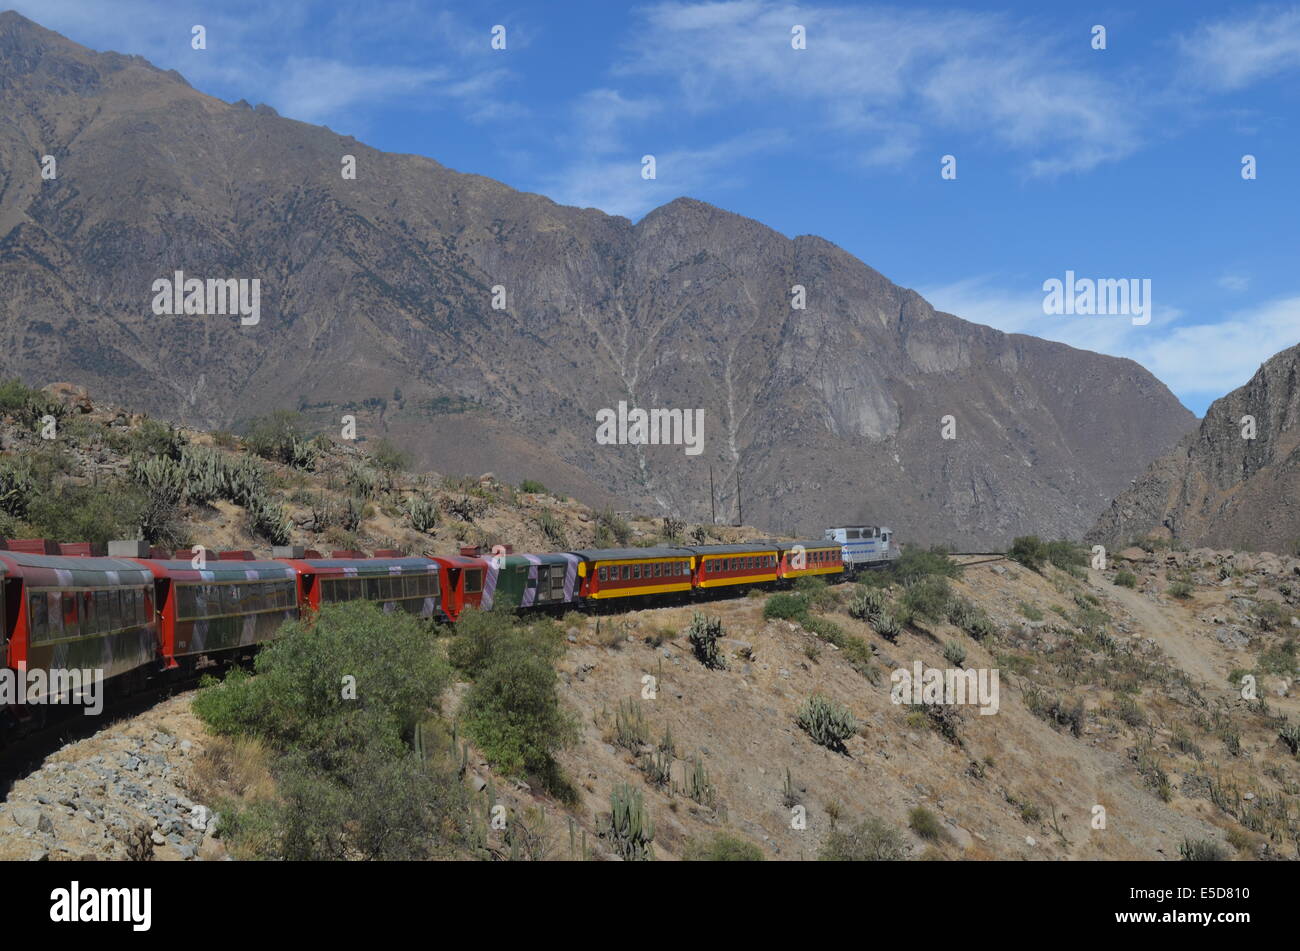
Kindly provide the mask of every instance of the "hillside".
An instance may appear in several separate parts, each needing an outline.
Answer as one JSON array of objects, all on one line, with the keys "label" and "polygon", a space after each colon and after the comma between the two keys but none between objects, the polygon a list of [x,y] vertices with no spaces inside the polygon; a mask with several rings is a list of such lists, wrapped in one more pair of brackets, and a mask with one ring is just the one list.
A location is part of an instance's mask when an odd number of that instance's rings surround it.
[{"label": "hillside", "polygon": [[[1300,761],[1293,752],[1300,707],[1294,692],[1297,562],[1228,552],[1156,553],[1132,550],[1112,570],[1075,575],[1047,565],[1041,575],[1004,561],[971,561],[950,588],[988,615],[992,628],[977,640],[946,620],[920,620],[891,642],[845,612],[853,588],[845,584],[815,593],[814,621],[765,619],[762,596],[712,602],[703,609],[723,622],[726,670],[707,670],[682,635],[691,611],[677,607],[602,617],[565,616],[566,650],[557,661],[561,701],[578,719],[578,739],[559,757],[579,796],[568,806],[493,769],[477,748],[470,749],[465,780],[478,809],[496,801],[529,830],[521,858],[610,860],[613,844],[603,834],[613,788],[625,783],[642,792],[655,826],[655,857],[672,861],[720,832],[758,847],[767,860],[815,859],[842,833],[870,817],[884,824],[870,841],[900,858],[1017,859],[1178,859],[1184,842],[1215,843],[1225,858],[1296,858],[1300,833],[1290,802],[1300,789]],[[222,841],[211,814],[278,795],[263,750],[209,734],[189,710],[190,692],[54,753],[43,769],[17,781],[0,811],[0,856],[124,858],[128,832],[143,824],[157,860],[248,857],[247,843]],[[888,671],[915,663],[947,667],[961,651],[965,666],[1001,669],[998,713],[894,705]],[[817,693],[847,705],[860,724],[841,754],[816,745],[795,721],[800,703]],[[825,641],[827,621],[870,646],[866,664]],[[648,767],[669,732],[673,751],[667,784],[660,785]],[[489,832],[481,848],[458,856],[508,858],[513,850],[500,834]],[[1259,700],[1245,701],[1233,685],[1247,670],[1259,676]],[[643,719],[639,740],[621,735],[617,719],[630,708]],[[686,781],[699,763],[713,794],[693,799]],[[644,700],[643,676],[656,676],[657,697]],[[806,828],[791,827],[794,806],[806,809]],[[458,688],[447,701],[450,715],[465,692]],[[1169,593],[1179,581],[1189,586],[1186,599]]]},{"label": "hillside", "polygon": [[[768,530],[800,535],[834,521],[887,522],[908,539],[994,546],[1028,531],[1077,538],[1124,485],[1193,426],[1194,418],[1160,382],[1135,363],[980,326],[940,312],[825,239],[805,235],[791,239],[755,221],[683,197],[637,221],[571,207],[415,156],[387,154],[332,131],[279,117],[270,107],[221,102],[137,57],[90,51],[11,12],[0,15],[0,335],[0,369],[36,385],[63,378],[86,385],[100,397],[201,429],[227,428],[280,407],[302,408],[327,433],[354,414],[364,435],[386,436],[415,454],[417,467],[463,476],[492,471],[511,482],[531,477],[597,508],[610,504],[698,522],[709,517],[710,466],[722,521],[746,520]],[[704,441],[698,456],[680,446],[596,445],[596,414],[620,405],[703,411]],[[258,323],[231,316],[155,316],[155,281],[185,278],[259,281]],[[791,309],[793,286],[806,289],[807,310]],[[43,180],[39,158],[56,159],[57,177]],[[955,417],[956,440],[941,439],[941,419]],[[344,155],[357,159],[356,179],[341,176]]]},{"label": "hillside", "polygon": [[1248,383],[1213,403],[1198,427],[1158,460],[1110,505],[1087,537],[1116,546],[1155,533],[1182,546],[1231,548],[1296,553],[1300,544],[1300,349],[1299,345],[1280,352],[1264,363]]}]

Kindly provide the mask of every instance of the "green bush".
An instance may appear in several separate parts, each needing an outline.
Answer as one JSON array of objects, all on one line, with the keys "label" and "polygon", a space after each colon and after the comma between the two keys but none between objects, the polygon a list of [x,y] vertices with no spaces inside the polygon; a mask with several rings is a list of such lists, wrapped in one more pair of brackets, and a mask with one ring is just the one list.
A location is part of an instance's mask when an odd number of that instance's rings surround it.
[{"label": "green bush", "polygon": [[1190,598],[1194,590],[1193,585],[1186,581],[1180,580],[1171,584],[1168,588],[1168,594],[1175,598],[1182,600]]},{"label": "green bush", "polygon": [[899,831],[891,828],[878,818],[871,817],[847,829],[832,828],[818,856],[821,861],[900,861],[906,857],[906,841]]},{"label": "green bush", "polygon": [[41,492],[28,503],[27,520],[38,536],[61,542],[88,542],[103,545],[112,540],[135,536],[145,501],[142,493],[132,486],[119,484],[79,485],[66,483]]},{"label": "green bush", "polygon": [[1120,569],[1116,574],[1114,580],[1115,585],[1132,589],[1136,587],[1137,579],[1134,573],[1125,569]]},{"label": "green bush", "polygon": [[387,439],[380,438],[373,446],[368,446],[370,458],[374,464],[379,470],[391,474],[402,472],[410,468],[412,461],[411,455]]},{"label": "green bush", "polygon": [[460,708],[466,729],[495,767],[510,775],[528,774],[537,778],[553,791],[567,793],[553,755],[576,738],[576,724],[560,706],[554,660],[560,649],[550,627],[523,627],[496,612],[466,612],[459,621],[469,616],[476,629],[458,633],[452,645],[452,661],[472,671],[474,681]]},{"label": "green bush", "polygon": [[794,620],[799,618],[808,611],[808,601],[805,595],[794,593],[780,592],[770,596],[765,603],[763,612],[765,620],[777,619]]},{"label": "green bush", "polygon": [[930,576],[957,578],[961,576],[963,567],[951,558],[946,547],[935,546],[928,549],[922,549],[911,547],[905,548],[899,558],[888,568],[887,573],[889,578],[902,584],[907,585]]},{"label": "green bush", "polygon": [[614,543],[621,546],[626,546],[631,536],[631,528],[627,521],[616,514],[610,506],[606,506],[598,515],[596,521],[596,537],[598,546],[606,547]]},{"label": "green bush", "polygon": [[519,488],[521,492],[540,494],[544,494],[548,491],[544,485],[538,481],[530,479],[525,479],[520,484]]},{"label": "green bush", "polygon": [[764,861],[763,852],[758,846],[737,836],[724,832],[716,832],[709,841],[693,840],[688,843],[683,852],[683,859],[687,861],[743,861],[747,862]]},{"label": "green bush", "polygon": [[1047,546],[1037,535],[1016,537],[1011,547],[1007,553],[1008,558],[1035,572],[1040,572],[1048,557]]},{"label": "green bush", "polygon": [[263,857],[289,860],[388,859],[428,859],[465,847],[469,835],[467,795],[453,770],[430,764],[411,748],[418,724],[436,709],[452,675],[422,622],[404,613],[387,615],[368,601],[325,606],[313,619],[286,623],[277,639],[265,645],[254,663],[255,677],[235,668],[220,684],[207,677],[192,705],[197,715],[214,734],[259,737],[276,755],[277,798],[241,809],[222,808],[221,832]]},{"label": "green bush", "polygon": [[19,378],[8,378],[0,381],[0,412],[11,413],[17,413],[27,406],[31,400],[40,394],[39,390],[27,386]]},{"label": "green bush", "polygon": [[236,669],[222,683],[203,689],[193,703],[196,714],[217,734],[258,736],[280,751],[296,748],[322,753],[324,763],[332,753],[352,745],[363,748],[377,745],[400,751],[402,739],[412,737],[415,724],[438,705],[452,673],[421,620],[403,612],[386,614],[374,602],[358,601],[324,606],[312,619],[291,621],[281,627],[279,637],[265,645],[256,658],[253,678]]},{"label": "green bush", "polygon": [[817,744],[837,752],[846,752],[845,741],[857,732],[858,723],[846,707],[833,699],[817,694],[806,700],[798,710],[797,723]]},{"label": "green bush", "polygon": [[900,599],[903,607],[915,616],[934,621],[944,619],[947,615],[953,595],[947,579],[941,576],[931,575],[917,580],[908,585]]}]

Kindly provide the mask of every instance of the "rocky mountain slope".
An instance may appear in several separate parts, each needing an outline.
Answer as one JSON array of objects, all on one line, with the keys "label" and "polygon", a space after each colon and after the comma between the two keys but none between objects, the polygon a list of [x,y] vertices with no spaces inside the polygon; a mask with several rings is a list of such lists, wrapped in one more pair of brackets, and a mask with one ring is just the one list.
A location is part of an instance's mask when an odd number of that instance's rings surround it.
[{"label": "rocky mountain slope", "polygon": [[[268,107],[223,103],[137,57],[90,51],[11,12],[0,15],[0,365],[35,384],[71,378],[109,399],[211,429],[278,407],[304,407],[322,428],[335,432],[349,413],[369,435],[385,434],[416,452],[422,466],[452,473],[494,471],[514,481],[533,477],[598,506],[614,500],[698,520],[709,517],[709,467],[714,471],[720,516],[800,534],[840,521],[883,520],[911,539],[993,546],[1029,529],[1056,536],[1079,535],[1133,476],[1186,432],[1195,419],[1158,381],[1135,363],[972,324],[945,314],[820,237],[786,237],[753,221],[683,197],[638,221],[566,206],[415,156],[384,153],[324,128],[283,119]],[[704,410],[704,451],[689,456],[682,446],[596,445],[596,414],[623,401],[633,407]],[[181,271],[186,278],[260,281],[258,323],[231,316],[156,316],[154,283]],[[806,288],[807,309],[791,309],[793,285]],[[956,421],[956,440],[941,439],[943,416]],[[356,157],[356,179],[341,175],[345,156]],[[47,154],[57,177],[41,177]]]},{"label": "rocky mountain slope", "polygon": [[1247,384],[1213,403],[1199,426],[1159,459],[1113,502],[1088,535],[1092,539],[1118,545],[1154,533],[1189,546],[1231,547],[1294,553],[1300,543],[1300,348],[1299,344],[1270,358]]}]

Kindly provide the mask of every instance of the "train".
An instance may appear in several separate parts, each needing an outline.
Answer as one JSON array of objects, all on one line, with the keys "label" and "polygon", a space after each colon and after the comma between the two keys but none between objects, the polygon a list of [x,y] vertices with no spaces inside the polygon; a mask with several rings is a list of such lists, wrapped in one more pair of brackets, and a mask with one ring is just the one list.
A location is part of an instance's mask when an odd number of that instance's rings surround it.
[{"label": "train", "polygon": [[282,624],[335,603],[361,599],[436,622],[454,624],[467,608],[521,611],[608,610],[671,604],[790,584],[802,577],[838,578],[897,555],[887,528],[868,528],[873,551],[862,550],[863,526],[852,539],[844,529],[829,529],[822,540],[784,541],[765,539],[746,543],[579,550],[532,554],[497,545],[489,555],[467,546],[454,555],[409,556],[397,550],[321,552],[298,546],[276,546],[270,559],[258,559],[251,551],[161,550],[136,541],[109,542],[106,553],[86,543],[64,544],[41,540],[0,540],[0,607],[4,620],[4,676],[37,685],[16,700],[11,690],[0,697],[0,728],[44,718],[46,706],[71,703],[72,682],[61,671],[98,671],[111,697],[130,693],[246,658],[261,644],[274,638]]}]

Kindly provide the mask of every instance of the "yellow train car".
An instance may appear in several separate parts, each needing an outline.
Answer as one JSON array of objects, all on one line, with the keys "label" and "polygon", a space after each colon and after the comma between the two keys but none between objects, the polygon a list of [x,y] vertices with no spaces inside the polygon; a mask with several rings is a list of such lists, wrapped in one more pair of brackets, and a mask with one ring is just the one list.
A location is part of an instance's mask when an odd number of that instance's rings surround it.
[{"label": "yellow train car", "polygon": [[691,592],[692,586],[693,553],[687,549],[664,547],[648,548],[578,550],[570,553],[579,557],[578,567],[579,589],[583,598],[598,600]]}]

